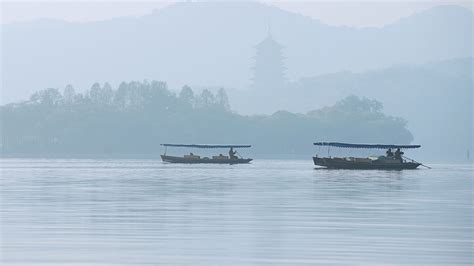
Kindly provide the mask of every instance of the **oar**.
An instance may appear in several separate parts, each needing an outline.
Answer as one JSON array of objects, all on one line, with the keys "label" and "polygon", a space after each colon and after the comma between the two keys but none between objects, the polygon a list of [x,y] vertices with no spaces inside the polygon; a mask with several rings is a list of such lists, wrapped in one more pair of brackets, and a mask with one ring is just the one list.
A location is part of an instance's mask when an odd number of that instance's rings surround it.
[{"label": "oar", "polygon": [[412,159],[405,156],[401,156],[404,158],[412,161],[413,162],[420,164],[420,165],[429,169],[433,169],[432,168],[423,164]]},{"label": "oar", "polygon": [[242,158],[244,157],[242,156],[241,155],[238,151],[237,152],[236,150],[236,154]]}]

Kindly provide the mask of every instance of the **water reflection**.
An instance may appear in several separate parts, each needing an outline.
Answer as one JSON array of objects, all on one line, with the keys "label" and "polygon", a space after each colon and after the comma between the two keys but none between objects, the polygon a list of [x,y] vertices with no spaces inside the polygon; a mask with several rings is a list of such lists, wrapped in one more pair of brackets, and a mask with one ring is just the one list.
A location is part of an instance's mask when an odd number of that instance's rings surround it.
[{"label": "water reflection", "polygon": [[312,264],[316,263],[371,264],[472,263],[472,166],[441,165],[432,170],[402,171],[374,171],[314,170],[310,161],[257,161],[250,165],[221,166],[209,165],[171,165],[152,160],[2,160],[1,185],[1,216],[2,220],[1,245],[2,265],[13,263],[67,264],[72,262],[95,265],[118,264],[132,265],[161,263],[166,264]]}]

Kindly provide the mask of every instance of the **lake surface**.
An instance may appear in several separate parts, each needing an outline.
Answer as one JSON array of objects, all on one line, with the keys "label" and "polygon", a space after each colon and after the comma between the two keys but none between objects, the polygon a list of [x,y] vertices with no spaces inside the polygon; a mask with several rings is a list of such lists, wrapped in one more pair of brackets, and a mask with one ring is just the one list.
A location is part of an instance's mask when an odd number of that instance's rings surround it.
[{"label": "lake surface", "polygon": [[271,265],[358,264],[369,265],[392,264],[442,264],[449,265],[473,263],[473,165],[434,165],[432,170],[383,171],[316,170],[310,161],[277,161],[257,160],[251,165],[180,165],[164,164],[157,160],[2,159],[0,180],[1,220],[0,265],[7,265]]}]

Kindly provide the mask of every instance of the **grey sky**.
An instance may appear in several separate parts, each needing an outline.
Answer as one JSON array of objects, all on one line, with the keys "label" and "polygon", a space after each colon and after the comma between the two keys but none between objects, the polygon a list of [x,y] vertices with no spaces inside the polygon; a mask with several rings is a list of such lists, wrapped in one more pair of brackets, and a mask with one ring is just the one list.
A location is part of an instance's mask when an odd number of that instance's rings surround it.
[{"label": "grey sky", "polygon": [[[327,24],[334,25],[343,25],[356,27],[375,26],[382,26],[396,21],[401,18],[434,6],[448,4],[453,4],[463,6],[472,9],[473,2],[452,0],[448,1],[393,1],[389,0],[365,2],[345,0],[347,1],[300,1],[296,2],[284,1],[262,1],[268,4],[287,10],[307,16],[318,19]],[[1,23],[8,23],[29,21],[40,18],[47,18],[78,22],[84,22],[102,20],[124,16],[140,16],[144,15],[173,3],[172,1],[102,1],[98,2],[70,0],[56,1],[2,1]]]}]

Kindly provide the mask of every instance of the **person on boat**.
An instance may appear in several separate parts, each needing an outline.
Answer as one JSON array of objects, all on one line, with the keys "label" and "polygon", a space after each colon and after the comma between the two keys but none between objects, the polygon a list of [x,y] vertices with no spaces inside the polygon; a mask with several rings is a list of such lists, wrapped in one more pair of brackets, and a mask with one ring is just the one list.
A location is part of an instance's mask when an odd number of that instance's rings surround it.
[{"label": "person on boat", "polygon": [[395,151],[395,159],[399,160],[401,164],[402,163],[403,163],[402,155],[405,153],[401,151],[400,148],[396,148],[398,149]]},{"label": "person on boat", "polygon": [[395,155],[393,153],[391,149],[392,148],[389,148],[386,153],[386,157],[391,158]]},{"label": "person on boat", "polygon": [[235,155],[237,152],[238,151],[234,151],[232,146],[229,151],[229,158],[231,159],[235,159],[239,158]]}]

